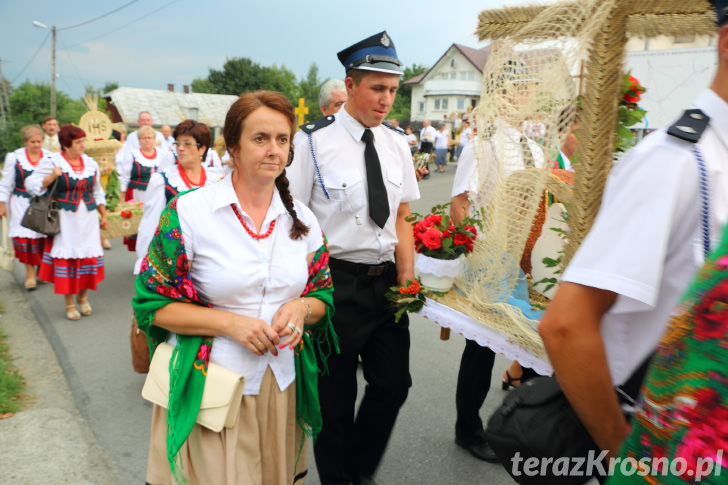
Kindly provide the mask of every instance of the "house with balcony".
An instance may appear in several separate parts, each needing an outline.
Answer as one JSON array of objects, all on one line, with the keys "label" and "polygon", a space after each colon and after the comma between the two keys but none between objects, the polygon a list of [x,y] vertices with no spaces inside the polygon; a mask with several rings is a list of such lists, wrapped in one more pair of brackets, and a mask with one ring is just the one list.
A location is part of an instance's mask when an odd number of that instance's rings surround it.
[{"label": "house with balcony", "polygon": [[459,44],[452,44],[430,69],[424,73],[403,82],[412,87],[410,120],[418,122],[429,120],[435,122],[454,112],[461,113],[467,112],[477,105],[481,93],[483,69],[489,56],[490,50],[489,46],[479,49],[472,48]]}]

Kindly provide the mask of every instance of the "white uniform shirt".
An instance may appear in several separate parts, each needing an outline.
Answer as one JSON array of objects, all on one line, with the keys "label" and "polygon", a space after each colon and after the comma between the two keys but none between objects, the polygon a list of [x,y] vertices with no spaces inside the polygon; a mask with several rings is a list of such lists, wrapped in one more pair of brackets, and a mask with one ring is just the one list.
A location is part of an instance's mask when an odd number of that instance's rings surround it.
[{"label": "white uniform shirt", "polygon": [[420,133],[420,143],[427,142],[434,143],[437,132],[431,125],[427,127],[423,127]]},{"label": "white uniform shirt", "polygon": [[[520,133],[504,122],[496,122],[496,131],[490,140],[484,140],[483,145],[484,150],[482,166],[478,167],[476,143],[468,143],[464,148],[458,160],[456,172],[451,193],[451,198],[467,191],[471,202],[481,207],[485,205],[492,189],[482,190],[481,185],[490,185],[480,183],[480,177],[484,175],[485,180],[491,179],[495,182],[495,175],[499,169],[497,164],[501,162],[504,176],[525,168],[523,157],[523,148],[520,144]],[[543,168],[543,152],[540,146],[532,140],[528,139],[528,145],[534,159],[535,167]]]},{"label": "white uniform shirt", "polygon": [[364,155],[365,144],[361,140],[365,127],[349,115],[343,106],[331,124],[312,133],[313,146],[318,166],[318,172],[314,163],[307,136],[297,137],[294,150],[295,156],[293,163],[287,170],[292,195],[310,208],[316,215],[328,239],[331,256],[356,263],[377,264],[394,260],[394,249],[397,243],[395,222],[399,205],[420,198],[410,151],[401,133],[382,125],[371,128],[382,171],[382,175],[387,192],[390,214],[382,230],[370,219],[368,206],[366,174]]},{"label": "white uniform shirt", "polygon": [[[43,234],[37,233],[20,225],[29,205],[30,199],[22,196],[12,196],[16,181],[16,162],[23,169],[32,172],[36,169],[37,165],[33,166],[28,159],[26,149],[23,147],[7,154],[5,158],[2,174],[0,181],[0,202],[5,202],[7,211],[9,216],[9,236],[35,239],[47,237]],[[53,153],[41,148],[42,155],[38,163],[43,159],[48,157]]]},{"label": "white uniform shirt", "polygon": [[[263,320],[271,325],[273,316],[282,304],[299,297],[306,285],[308,277],[307,255],[318,250],[323,243],[320,227],[311,211],[295,200],[294,205],[297,215],[309,228],[308,234],[299,240],[292,240],[289,235],[293,220],[284,206],[276,189],[260,232],[265,232],[273,220],[278,220],[270,238],[254,240],[245,230],[229,205],[238,202],[229,175],[217,184],[204,187],[180,197],[177,206],[182,234],[190,264],[190,277],[201,298],[215,308]],[[245,376],[244,394],[257,395],[267,366],[271,367],[280,390],[285,390],[295,379],[294,354],[288,347],[280,349],[277,357],[270,353],[258,357],[228,336],[215,336],[210,360]],[[245,222],[251,228],[255,228],[252,219],[238,206]]]},{"label": "white uniform shirt", "polygon": [[472,134],[472,128],[463,129],[460,135],[459,144],[461,146],[465,146],[470,140],[470,138]]},{"label": "white uniform shirt", "polygon": [[[151,176],[148,187],[146,191],[142,219],[138,227],[136,247],[137,259],[134,267],[133,274],[138,274],[143,259],[146,255],[151,241],[158,225],[161,213],[168,203],[166,196],[164,174],[170,186],[179,192],[183,192],[192,188],[181,177],[178,165],[170,165],[163,171],[158,171]],[[224,174],[223,169],[203,167],[206,177],[205,186],[213,184],[221,180]]]},{"label": "white uniform shirt", "polygon": [[[698,168],[692,143],[681,141],[662,130],[650,135],[628,153],[609,175],[600,211],[592,228],[566,270],[562,280],[611,291],[618,294],[617,300],[602,319],[601,332],[614,385],[623,383],[655,348],[666,326],[670,314],[694,273],[703,261],[699,214]],[[709,125],[697,144],[706,162],[710,188],[712,248],[716,246],[728,215],[728,104],[711,90],[704,90],[694,104],[711,118]]]}]

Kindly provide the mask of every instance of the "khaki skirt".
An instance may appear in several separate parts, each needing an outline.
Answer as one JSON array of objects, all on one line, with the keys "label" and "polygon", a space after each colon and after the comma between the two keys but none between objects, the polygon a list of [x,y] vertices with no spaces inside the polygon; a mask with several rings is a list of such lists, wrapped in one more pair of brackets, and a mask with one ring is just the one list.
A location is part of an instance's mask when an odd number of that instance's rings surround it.
[{"label": "khaki skirt", "polygon": [[[243,395],[241,403],[239,420],[233,428],[224,428],[219,434],[196,424],[179,452],[183,466],[181,470],[190,485],[203,484],[229,485],[280,484],[290,484],[307,469],[307,448],[301,429],[296,423],[295,400],[295,381],[284,392],[280,391],[269,366],[263,378],[259,395]],[[171,473],[166,451],[166,409],[155,405],[152,418],[150,445],[146,481],[153,485],[171,485],[175,483]],[[306,479],[302,478],[294,482],[299,485]]]}]

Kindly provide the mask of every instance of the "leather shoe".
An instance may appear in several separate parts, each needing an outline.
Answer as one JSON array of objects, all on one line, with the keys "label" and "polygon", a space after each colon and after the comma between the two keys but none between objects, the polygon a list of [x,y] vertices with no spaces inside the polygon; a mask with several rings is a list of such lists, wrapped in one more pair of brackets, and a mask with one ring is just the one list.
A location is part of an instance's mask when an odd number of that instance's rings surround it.
[{"label": "leather shoe", "polygon": [[455,444],[467,450],[475,457],[481,460],[489,462],[499,462],[499,459],[489,444],[485,440],[481,443],[473,443],[469,444],[455,437]]}]

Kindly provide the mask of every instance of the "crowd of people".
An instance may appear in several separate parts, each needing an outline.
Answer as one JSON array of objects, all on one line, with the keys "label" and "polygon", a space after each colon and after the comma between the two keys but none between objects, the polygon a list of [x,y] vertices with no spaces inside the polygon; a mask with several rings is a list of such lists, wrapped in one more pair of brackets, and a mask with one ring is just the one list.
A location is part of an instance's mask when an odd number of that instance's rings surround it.
[{"label": "crowd of people", "polygon": [[[410,203],[420,197],[418,183],[430,170],[412,165],[415,153],[433,153],[436,172],[445,171],[449,149],[458,163],[451,195],[451,218],[458,222],[489,197],[477,180],[476,165],[501,164],[506,173],[549,166],[569,172],[578,146],[578,121],[569,127],[556,158],[549,161],[540,145],[502,119],[489,128],[487,149],[478,155],[471,119],[461,119],[457,138],[444,122],[436,128],[426,120],[417,138],[412,127],[385,122],[404,72],[392,40],[384,30],[337,53],[346,77],[323,84],[318,102],[324,117],[297,128],[292,103],[272,90],[245,93],[229,108],[223,130],[225,156],[217,155],[208,126],[192,119],[154,131],[151,113],[144,111],[115,159],[125,200],[143,203],[144,215],[129,249],[136,252],[134,315],[153,355],[161,343],[173,346],[168,404],[154,406],[146,483],[303,483],[308,468],[306,445],[311,436],[317,472],[323,484],[371,484],[412,383],[409,366],[410,337],[406,313],[397,323],[385,295],[390,288],[415,279]],[[680,121],[647,137],[612,170],[595,225],[564,272],[558,291],[541,319],[539,330],[561,388],[593,440],[608,455],[638,458],[648,453],[674,457],[714,456],[722,443],[728,381],[723,362],[728,326],[723,275],[728,268],[724,232],[728,202],[723,181],[728,142],[722,126],[728,118],[728,15],[719,8],[718,70],[714,80]],[[24,146],[6,155],[0,186],[0,217],[8,217],[16,257],[25,267],[25,288],[31,292],[42,280],[64,297],[66,319],[78,320],[93,313],[88,294],[105,278],[101,231],[109,224],[99,165],[84,153],[86,136],[82,129],[50,118],[21,130]],[[457,381],[455,443],[484,461],[502,461],[488,445],[479,411],[490,387],[495,352],[467,339]],[[217,365],[244,378],[242,397],[230,406],[236,420],[219,431],[196,420],[208,387],[222,385],[209,377]],[[31,197],[49,193],[59,206],[60,233],[50,237],[20,225]],[[630,402],[637,410],[631,433],[616,388],[623,384],[655,353],[643,399]],[[503,377],[503,389],[520,385],[536,373],[514,362]],[[361,403],[356,407],[358,366],[366,382]],[[610,484],[639,479],[619,472]],[[670,316],[682,294],[685,301],[667,329]],[[697,268],[705,264],[689,292],[685,292]],[[502,150],[515,139],[519,150]],[[702,352],[699,364],[690,356]]]}]

